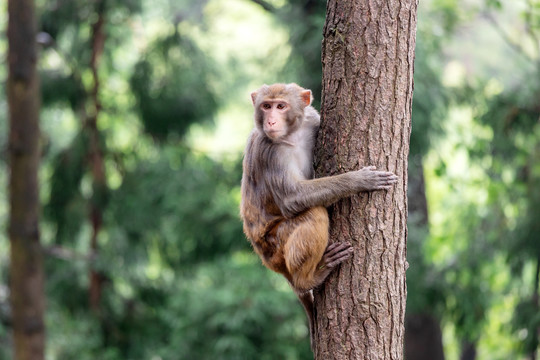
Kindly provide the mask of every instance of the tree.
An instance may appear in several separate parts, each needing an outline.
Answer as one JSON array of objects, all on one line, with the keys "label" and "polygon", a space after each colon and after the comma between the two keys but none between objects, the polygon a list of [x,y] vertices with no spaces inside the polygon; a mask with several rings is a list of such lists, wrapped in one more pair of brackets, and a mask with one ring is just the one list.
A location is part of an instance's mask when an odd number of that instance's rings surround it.
[{"label": "tree", "polygon": [[39,237],[39,201],[38,170],[40,154],[39,145],[39,80],[37,72],[37,49],[36,38],[37,30],[34,0],[9,0],[8,5],[8,42],[9,46],[8,55],[9,70],[7,86],[10,129],[9,141],[10,179],[10,207],[9,234],[11,246],[10,281],[10,291],[14,345],[14,358],[19,360],[44,359],[44,274],[42,264],[42,253]]},{"label": "tree", "polygon": [[399,359],[403,356],[404,320],[406,293],[405,276],[406,264],[407,174],[407,159],[409,148],[417,1],[405,0],[398,2],[352,0],[342,1],[330,0],[328,4],[322,51],[323,72],[322,123],[317,141],[316,170],[318,177],[369,165],[395,172],[401,179],[392,191],[363,194],[344,200],[331,207],[331,241],[350,241],[355,249],[354,258],[340,266],[316,292],[316,340],[315,359]]}]

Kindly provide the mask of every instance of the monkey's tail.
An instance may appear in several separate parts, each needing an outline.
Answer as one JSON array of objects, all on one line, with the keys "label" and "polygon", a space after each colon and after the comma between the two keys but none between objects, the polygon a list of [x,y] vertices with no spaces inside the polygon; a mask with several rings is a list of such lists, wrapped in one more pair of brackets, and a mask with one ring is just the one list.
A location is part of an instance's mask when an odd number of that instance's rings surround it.
[{"label": "monkey's tail", "polygon": [[311,290],[310,291],[299,293],[297,295],[305,310],[309,323],[310,343],[312,351],[314,351],[315,341],[315,334],[314,301],[313,294]]}]

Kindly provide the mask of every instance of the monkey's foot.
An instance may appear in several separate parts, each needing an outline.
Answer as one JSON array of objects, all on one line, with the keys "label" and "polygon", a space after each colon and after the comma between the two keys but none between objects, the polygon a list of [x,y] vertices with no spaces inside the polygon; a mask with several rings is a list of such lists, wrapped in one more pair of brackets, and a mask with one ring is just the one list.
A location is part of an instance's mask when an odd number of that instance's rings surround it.
[{"label": "monkey's foot", "polygon": [[319,264],[319,269],[325,268],[329,269],[333,268],[350,257],[353,251],[351,244],[347,242],[336,242],[338,243],[333,243],[328,246]]}]

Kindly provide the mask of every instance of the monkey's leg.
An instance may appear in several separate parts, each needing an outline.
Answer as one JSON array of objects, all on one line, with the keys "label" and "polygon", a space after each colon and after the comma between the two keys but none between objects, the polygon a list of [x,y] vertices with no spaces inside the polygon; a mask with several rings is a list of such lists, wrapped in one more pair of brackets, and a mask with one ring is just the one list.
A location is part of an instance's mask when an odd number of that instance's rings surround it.
[{"label": "monkey's leg", "polygon": [[298,293],[306,292],[321,284],[326,278],[332,270],[337,265],[350,257],[352,250],[351,245],[347,243],[336,243],[328,246],[328,229],[329,223],[327,211],[324,207],[315,207],[303,213],[286,225],[292,229],[285,243],[284,248],[284,256],[286,265],[290,275],[290,280],[293,286]]},{"label": "monkey's leg", "polygon": [[290,229],[289,235],[284,242],[283,251],[286,266],[290,276],[290,280],[292,285],[299,294],[308,291],[319,284],[319,279],[314,278],[317,271],[317,266],[323,256],[328,244],[328,233],[329,221],[327,212],[324,207],[315,207],[304,212],[298,216],[288,221],[286,226]]},{"label": "monkey's leg", "polygon": [[[307,291],[323,283],[327,277],[335,267],[350,257],[353,251],[353,249],[350,243],[334,243],[327,246],[319,261],[315,264],[313,260],[318,259],[318,257],[310,259],[308,258],[302,263],[298,265],[296,269],[293,267],[289,267],[292,278],[292,284],[298,292]],[[286,262],[289,264],[286,257]]]}]

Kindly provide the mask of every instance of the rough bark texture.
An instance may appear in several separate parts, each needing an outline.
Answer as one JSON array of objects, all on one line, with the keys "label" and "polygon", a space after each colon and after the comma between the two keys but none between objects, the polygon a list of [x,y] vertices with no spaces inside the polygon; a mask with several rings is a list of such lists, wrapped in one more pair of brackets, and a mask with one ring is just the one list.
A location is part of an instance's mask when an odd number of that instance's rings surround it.
[{"label": "rough bark texture", "polygon": [[396,173],[401,179],[391,191],[363,194],[341,201],[331,208],[331,241],[350,241],[355,249],[354,258],[340,266],[316,292],[316,332],[315,359],[403,359],[404,319],[406,295],[405,272],[406,268],[407,162],[409,147],[417,0],[328,0],[323,44],[323,93],[321,109],[322,121],[316,152],[316,171],[318,176],[340,173],[371,165]]},{"label": "rough bark texture", "polygon": [[9,20],[8,25],[8,56],[9,70],[7,86],[10,130],[9,139],[10,182],[10,205],[9,234],[11,247],[10,260],[10,296],[13,322],[14,358],[18,360],[44,359],[44,282],[42,254],[39,238],[39,205],[38,172],[40,154],[39,147],[39,83],[37,71],[36,24],[34,0],[9,0],[8,5]]}]

